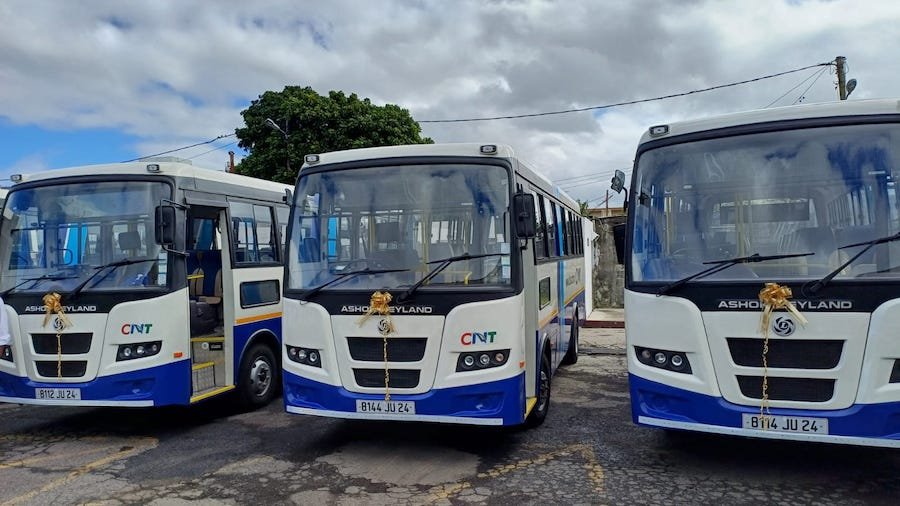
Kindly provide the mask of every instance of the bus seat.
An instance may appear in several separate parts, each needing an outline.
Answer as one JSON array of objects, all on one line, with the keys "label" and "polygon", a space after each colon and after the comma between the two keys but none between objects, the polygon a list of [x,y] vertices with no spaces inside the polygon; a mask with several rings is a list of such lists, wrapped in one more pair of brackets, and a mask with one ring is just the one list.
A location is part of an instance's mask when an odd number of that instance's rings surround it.
[{"label": "bus seat", "polygon": [[393,249],[372,251],[368,257],[374,265],[369,266],[373,268],[404,269],[412,269],[416,267],[420,264],[420,260],[416,251],[411,248],[406,248],[402,249]]},{"label": "bus seat", "polygon": [[[837,245],[841,246],[858,243],[876,238],[875,231],[873,226],[861,226],[839,229],[835,231]],[[875,247],[873,247],[860,256],[855,263],[856,265],[865,264],[874,264]],[[860,251],[865,246],[858,246],[844,250],[848,256],[852,256]]]},{"label": "bus seat", "polygon": [[816,263],[824,263],[830,254],[834,252],[836,248],[835,236],[830,228],[822,227],[810,227],[796,230],[782,245],[789,249],[788,253],[795,252],[811,252],[816,253],[816,258],[809,261]]},{"label": "bus seat", "polygon": [[429,246],[429,261],[440,260],[454,256],[454,254],[452,250],[452,246],[448,243],[431,243]]},{"label": "bus seat", "polygon": [[140,234],[136,231],[126,231],[118,234],[117,239],[120,250],[124,252],[140,250],[142,246]]},{"label": "bus seat", "polygon": [[211,304],[217,304],[221,302],[223,292],[221,266],[221,256],[219,251],[215,250],[207,251],[196,251],[196,263],[189,260],[188,265],[195,265],[194,269],[190,271],[191,278],[189,281],[189,295],[194,299]]},{"label": "bus seat", "polygon": [[299,251],[300,257],[300,261],[304,263],[313,262],[320,262],[320,248],[318,239],[314,237],[308,237],[301,240]]}]

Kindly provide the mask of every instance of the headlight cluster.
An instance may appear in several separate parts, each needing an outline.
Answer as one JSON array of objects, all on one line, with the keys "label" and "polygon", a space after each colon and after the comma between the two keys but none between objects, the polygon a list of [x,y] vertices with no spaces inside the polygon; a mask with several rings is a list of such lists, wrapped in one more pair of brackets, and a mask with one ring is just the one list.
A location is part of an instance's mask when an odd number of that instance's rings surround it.
[{"label": "headlight cluster", "polygon": [[662,350],[639,347],[635,346],[635,350],[638,360],[642,363],[651,366],[681,373],[691,374],[691,368],[686,353],[682,352]]},{"label": "headlight cluster", "polygon": [[161,341],[150,342],[119,345],[117,355],[117,361],[122,361],[148,357],[158,354],[161,349]]},{"label": "headlight cluster", "polygon": [[510,349],[461,353],[458,359],[456,372],[460,372],[485,369],[504,365],[508,361]]},{"label": "headlight cluster", "polygon": [[14,362],[12,352],[12,347],[8,345],[7,346],[6,345],[2,354],[0,354],[0,360],[4,360],[10,362]]},{"label": "headlight cluster", "polygon": [[286,345],[288,356],[292,361],[302,364],[321,368],[321,359],[319,351],[315,349],[296,347]]}]

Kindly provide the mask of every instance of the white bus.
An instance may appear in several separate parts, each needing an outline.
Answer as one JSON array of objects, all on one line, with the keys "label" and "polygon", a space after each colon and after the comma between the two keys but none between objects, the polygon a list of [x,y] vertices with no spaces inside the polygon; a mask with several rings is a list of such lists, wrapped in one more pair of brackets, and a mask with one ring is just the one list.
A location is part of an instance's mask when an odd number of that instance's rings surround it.
[{"label": "white bus", "polygon": [[900,447],[900,229],[900,102],[895,100],[845,102],[772,109],[651,127],[639,143],[627,204],[628,216],[624,255],[626,271],[625,311],[633,421],[646,426],[758,437]]},{"label": "white bus", "polygon": [[590,269],[584,257],[590,241],[576,203],[514,156],[510,147],[490,144],[451,144],[385,147],[309,155],[298,179],[288,237],[285,289],[284,386],[287,412],[345,418],[407,420],[492,425],[541,424],[549,410],[551,375],[561,363],[574,363],[578,356],[578,328],[587,311],[585,304]]},{"label": "white bus", "polygon": [[185,163],[148,161],[61,169],[27,176],[13,176],[0,227],[0,290],[10,322],[13,343],[0,359],[0,401],[29,404],[93,406],[155,406],[191,403],[236,390],[240,400],[250,408],[270,401],[280,390],[281,278],[283,274],[282,234],[287,221],[286,186],[242,176],[197,168]]}]

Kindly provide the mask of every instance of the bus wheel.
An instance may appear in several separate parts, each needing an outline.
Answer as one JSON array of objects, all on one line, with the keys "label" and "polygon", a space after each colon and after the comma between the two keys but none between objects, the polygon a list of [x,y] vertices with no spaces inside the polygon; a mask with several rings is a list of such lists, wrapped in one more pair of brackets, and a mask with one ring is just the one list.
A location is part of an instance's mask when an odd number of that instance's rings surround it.
[{"label": "bus wheel", "polygon": [[277,384],[278,377],[276,360],[270,348],[262,344],[255,344],[250,348],[242,362],[238,387],[241,403],[245,408],[258,408],[270,402],[274,397],[277,390]]},{"label": "bus wheel", "polygon": [[579,320],[577,310],[573,315],[573,321],[569,343],[569,346],[566,355],[561,359],[561,364],[566,365],[571,365],[577,363],[578,359],[579,343]]},{"label": "bus wheel", "polygon": [[537,401],[535,406],[526,421],[527,427],[536,427],[541,425],[546,418],[549,408],[550,401],[551,381],[550,361],[545,355],[541,362],[541,367],[539,373],[539,390],[537,394]]}]

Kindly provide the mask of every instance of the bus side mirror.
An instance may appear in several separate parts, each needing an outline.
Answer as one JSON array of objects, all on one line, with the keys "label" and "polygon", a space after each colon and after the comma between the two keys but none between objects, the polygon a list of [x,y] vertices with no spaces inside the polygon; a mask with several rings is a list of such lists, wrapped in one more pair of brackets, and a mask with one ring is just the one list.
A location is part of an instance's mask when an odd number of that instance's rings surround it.
[{"label": "bus side mirror", "polygon": [[174,245],[175,241],[176,223],[174,206],[167,205],[163,206],[162,205],[155,208],[155,240],[157,244],[168,246]]},{"label": "bus side mirror", "polygon": [[536,236],[534,209],[534,196],[529,193],[516,193],[513,200],[514,206],[515,226],[516,236],[521,239],[528,239]]},{"label": "bus side mirror", "polygon": [[610,188],[617,193],[619,193],[624,189],[625,179],[625,173],[621,170],[616,170],[612,179],[611,182]]},{"label": "bus side mirror", "polygon": [[612,227],[615,250],[618,264],[624,264],[625,238],[626,224],[619,224]]}]

